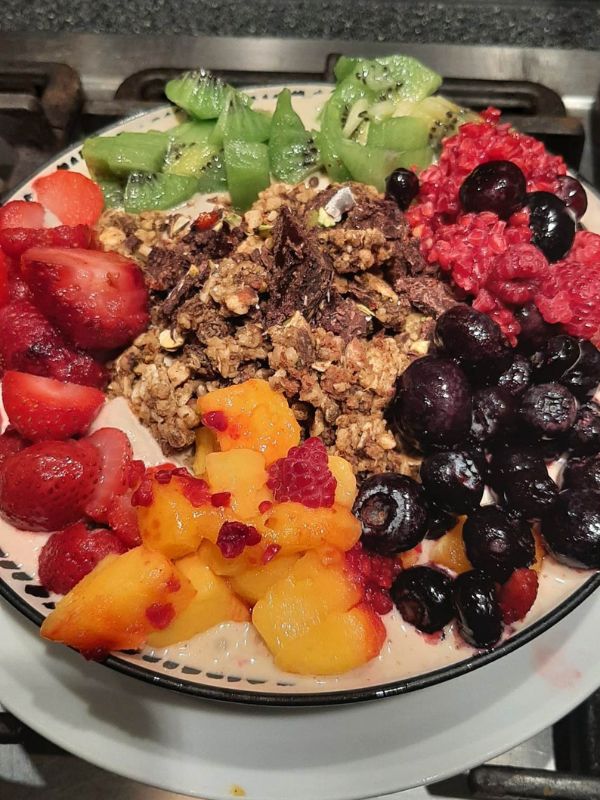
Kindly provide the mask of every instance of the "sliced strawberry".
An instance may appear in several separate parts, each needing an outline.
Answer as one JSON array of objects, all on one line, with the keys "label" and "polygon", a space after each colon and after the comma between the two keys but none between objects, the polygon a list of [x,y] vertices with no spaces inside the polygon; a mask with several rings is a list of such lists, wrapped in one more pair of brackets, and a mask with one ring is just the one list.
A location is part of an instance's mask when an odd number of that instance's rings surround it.
[{"label": "sliced strawberry", "polygon": [[0,250],[0,307],[4,306],[10,301],[10,289],[9,285],[11,266],[7,256]]},{"label": "sliced strawberry", "polygon": [[538,590],[538,575],[533,569],[519,568],[513,572],[508,581],[501,586],[498,593],[498,598],[503,618],[504,624],[510,624],[524,618],[535,602]]},{"label": "sliced strawberry", "polygon": [[0,467],[0,510],[8,521],[19,529],[39,531],[55,531],[76,523],[84,517],[84,507],[93,493],[99,478],[99,459],[96,450],[88,444],[71,441],[49,441],[37,443],[5,458]]},{"label": "sliced strawberry", "polygon": [[57,170],[53,173],[37,178],[32,184],[40,202],[55,215],[64,225],[94,225],[98,220],[104,207],[104,199],[103,194],[99,186],[87,177],[79,173],[66,170]]},{"label": "sliced strawberry", "polygon": [[0,229],[0,247],[5,253],[14,258],[18,258],[27,250],[33,247],[52,247],[87,248],[91,245],[92,235],[91,227],[84,225],[69,226],[63,225],[51,228],[35,228],[17,227]]},{"label": "sliced strawberry", "polygon": [[44,313],[79,347],[104,350],[125,346],[147,327],[149,319],[147,293],[141,271],[134,262],[117,254],[100,251],[57,248],[31,248],[21,258],[21,272],[33,293],[35,301]]},{"label": "sliced strawberry", "polygon": [[5,370],[15,370],[85,385],[101,387],[106,383],[106,369],[89,355],[67,344],[64,338],[29,300],[20,300],[9,304],[0,310],[0,375]]},{"label": "sliced strawberry", "polygon": [[125,494],[129,489],[130,468],[133,454],[130,442],[125,433],[115,428],[101,428],[84,440],[96,449],[100,460],[100,476],[94,491],[87,502],[84,510],[90,517],[98,522],[109,523],[109,513],[115,504],[117,498]]},{"label": "sliced strawberry", "polygon": [[44,208],[40,203],[23,201],[18,200],[16,201],[10,201],[0,208],[0,229],[7,228],[23,227],[30,228],[42,228],[44,225],[44,220],[45,212]]},{"label": "sliced strawberry", "polygon": [[141,542],[141,537],[139,529],[137,513],[135,508],[131,502],[133,490],[128,489],[126,493],[113,498],[112,504],[107,515],[108,524],[114,533],[123,543],[128,548],[138,546]]},{"label": "sliced strawberry", "polygon": [[66,594],[101,561],[108,555],[124,553],[126,549],[125,545],[110,531],[104,529],[89,531],[83,523],[78,523],[68,528],[52,534],[43,547],[39,555],[38,572],[40,583],[49,590],[61,594]]},{"label": "sliced strawberry", "polygon": [[95,388],[15,371],[7,371],[2,382],[2,394],[4,406],[10,422],[21,435],[32,441],[66,439],[86,433],[103,404],[105,398],[103,393]]},{"label": "sliced strawberry", "polygon": [[8,428],[0,437],[0,464],[9,456],[21,451],[30,444],[16,431],[14,429]]}]

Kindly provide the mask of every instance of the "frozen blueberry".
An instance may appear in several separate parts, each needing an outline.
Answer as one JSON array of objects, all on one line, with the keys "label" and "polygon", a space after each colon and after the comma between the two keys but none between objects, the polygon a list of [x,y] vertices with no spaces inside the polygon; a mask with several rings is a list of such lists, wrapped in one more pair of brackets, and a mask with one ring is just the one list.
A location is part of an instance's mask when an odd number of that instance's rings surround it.
[{"label": "frozen blueberry", "polygon": [[498,379],[498,387],[507,392],[514,397],[520,397],[526,391],[530,384],[532,379],[533,368],[530,360],[522,354],[516,354],[511,365],[502,373]]},{"label": "frozen blueberry", "polygon": [[527,355],[530,355],[542,349],[548,339],[555,335],[557,329],[557,325],[551,325],[544,320],[536,306],[533,304],[529,304],[515,311],[515,316],[521,328],[518,338],[518,349]]},{"label": "frozen blueberry", "polygon": [[472,401],[472,418],[469,438],[473,442],[482,445],[487,445],[500,437],[504,438],[511,433],[516,424],[518,407],[516,398],[503,388],[496,386],[489,386],[478,390],[474,393]]},{"label": "frozen blueberry", "polygon": [[482,498],[485,485],[483,477],[475,460],[469,453],[462,451],[444,451],[426,457],[421,464],[420,475],[428,496],[440,507],[450,511],[464,513],[479,506]]},{"label": "frozen blueberry", "polygon": [[590,490],[600,492],[600,453],[586,458],[570,458],[567,463],[563,475],[563,487],[566,489],[572,489],[576,491],[585,491]]},{"label": "frozen blueberry", "polygon": [[535,354],[533,360],[535,368],[534,378],[538,383],[552,382],[556,381],[567,387],[572,393],[584,401],[589,394],[593,393],[600,382],[600,351],[588,341],[563,334],[551,337],[540,352]]},{"label": "frozen blueberry", "polygon": [[565,433],[570,429],[575,421],[577,412],[577,400],[567,388],[557,383],[545,383],[529,388],[523,397],[520,412],[521,418],[530,431],[540,437],[555,437]]},{"label": "frozen blueberry", "polygon": [[403,619],[421,631],[427,633],[433,633],[442,629],[450,622],[454,615],[452,586],[453,582],[449,575],[438,569],[426,566],[415,566],[400,573],[396,578],[391,589],[391,596]]},{"label": "frozen blueberry", "polygon": [[600,405],[592,401],[580,406],[573,426],[568,433],[568,445],[572,452],[577,455],[590,455],[600,452]]},{"label": "frozen blueberry", "polygon": [[498,324],[486,314],[464,304],[458,304],[442,314],[437,320],[434,337],[437,345],[482,383],[491,377],[500,375],[508,366],[511,360],[511,350]]},{"label": "frozen blueberry", "polygon": [[497,597],[495,584],[492,578],[480,570],[472,570],[459,575],[454,582],[454,605],[460,634],[465,642],[476,648],[488,648],[493,646],[500,640],[503,628],[501,611]]},{"label": "frozen blueberry", "polygon": [[560,562],[576,568],[600,569],[600,493],[593,491],[580,491],[575,488],[561,492],[557,505],[542,521],[541,530],[543,538],[551,554]]},{"label": "frozen blueberry", "polygon": [[520,567],[528,567],[535,559],[535,544],[529,523],[508,514],[498,506],[486,505],[469,514],[463,528],[463,537],[468,558],[473,566],[486,572],[498,581],[505,581],[514,570]]}]

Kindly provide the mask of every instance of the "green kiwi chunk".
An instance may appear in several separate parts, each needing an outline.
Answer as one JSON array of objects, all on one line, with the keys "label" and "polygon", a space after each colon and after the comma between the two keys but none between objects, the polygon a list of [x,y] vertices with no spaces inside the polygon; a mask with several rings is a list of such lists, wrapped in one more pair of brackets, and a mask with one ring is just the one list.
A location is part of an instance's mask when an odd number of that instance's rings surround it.
[{"label": "green kiwi chunk", "polygon": [[248,142],[237,140],[225,141],[224,152],[227,181],[233,207],[239,211],[246,211],[257,198],[260,191],[268,187],[270,183],[269,152],[266,144],[255,142]]},{"label": "green kiwi chunk", "polygon": [[198,177],[198,192],[207,194],[212,193],[225,192],[228,190],[226,173],[223,152],[221,151],[215,155],[202,171]]},{"label": "green kiwi chunk", "polygon": [[166,133],[149,131],[144,133],[136,133],[124,132],[114,136],[100,136],[88,138],[84,143],[82,154],[91,173],[98,176],[125,176],[132,172],[157,172],[162,168],[169,144],[169,138]]},{"label": "green kiwi chunk", "polygon": [[[188,72],[168,82],[165,87],[165,94],[170,101],[187,112],[192,117],[199,120],[216,119],[223,109],[230,92],[236,92],[233,88],[207,70],[201,69],[196,71]],[[250,103],[250,98],[240,93],[241,102]]]},{"label": "green kiwi chunk", "polygon": [[105,208],[116,208],[123,207],[124,201],[124,187],[122,182],[117,179],[108,177],[97,179],[96,181],[100,187],[104,196]]},{"label": "green kiwi chunk", "polygon": [[339,145],[339,151],[345,165],[354,180],[375,186],[379,191],[384,191],[386,178],[398,167],[412,168],[413,167],[422,168],[431,162],[431,150],[426,148],[401,152],[393,150],[365,145],[349,140],[342,140]]},{"label": "green kiwi chunk", "polygon": [[283,89],[278,96],[276,108],[272,118],[270,139],[268,145],[271,171],[275,179],[289,183],[296,183],[303,180],[320,166],[319,153],[313,137],[306,129],[299,115],[293,110],[290,89]]},{"label": "green kiwi chunk", "polygon": [[188,200],[198,189],[198,180],[192,177],[159,173],[152,174],[138,172],[129,174],[124,193],[124,209],[130,213],[139,213],[143,211],[160,210],[167,210]]},{"label": "green kiwi chunk", "polygon": [[245,104],[238,92],[231,92],[213,130],[209,139],[209,143],[218,148],[222,147],[224,142],[230,140],[252,142],[265,142],[269,139],[271,126],[271,115],[261,111],[254,111]]},{"label": "green kiwi chunk", "polygon": [[367,145],[400,151],[420,149],[429,145],[429,127],[426,120],[410,116],[400,116],[386,119],[378,123],[370,121],[368,130]]},{"label": "green kiwi chunk", "polygon": [[189,120],[182,123],[168,131],[168,135],[171,142],[179,145],[204,144],[208,142],[216,124],[214,120]]},{"label": "green kiwi chunk", "polygon": [[190,176],[198,178],[208,164],[218,151],[217,148],[207,143],[198,143],[180,146],[175,144],[172,148],[167,156],[164,173],[185,176]]}]

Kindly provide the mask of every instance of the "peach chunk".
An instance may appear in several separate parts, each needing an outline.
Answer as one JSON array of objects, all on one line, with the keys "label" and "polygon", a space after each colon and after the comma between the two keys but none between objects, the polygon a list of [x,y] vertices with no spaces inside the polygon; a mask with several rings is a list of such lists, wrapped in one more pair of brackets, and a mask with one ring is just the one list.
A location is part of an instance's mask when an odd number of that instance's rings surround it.
[{"label": "peach chunk", "polygon": [[546,554],[546,552],[540,532],[537,525],[533,525],[532,532],[534,538],[535,548],[535,554],[534,561],[530,568],[539,573],[543,565],[543,560]]},{"label": "peach chunk", "polygon": [[200,505],[193,505],[184,493],[185,481],[174,475],[168,484],[162,484],[153,479],[152,486],[152,503],[148,506],[138,506],[137,511],[139,528],[143,543],[150,548],[156,550],[173,559],[181,558],[197,550],[203,538],[216,541],[220,528],[225,521],[233,518],[227,508],[213,506],[210,502],[210,489],[206,489],[206,502]]},{"label": "peach chunk", "polygon": [[297,561],[288,575],[276,582],[254,606],[252,617],[253,623],[269,649],[276,658],[288,642],[304,635],[334,612],[346,612],[362,600],[362,590],[335,560],[331,563],[330,553],[323,554],[319,551],[310,551]]},{"label": "peach chunk", "polygon": [[207,455],[218,450],[218,443],[214,431],[208,428],[201,427],[197,429],[195,437],[195,449],[193,465],[193,471],[196,476],[201,477],[204,475],[206,468],[206,459]]},{"label": "peach chunk", "polygon": [[63,643],[83,651],[110,650],[136,648],[143,644],[150,633],[165,627],[193,601],[196,591],[186,576],[163,555],[142,545],[123,554],[107,556],[60,601],[43,623],[41,633],[45,638]]},{"label": "peach chunk", "polygon": [[274,506],[264,517],[264,527],[261,531],[265,543],[279,545],[284,554],[304,551],[328,544],[345,551],[350,549],[359,539],[361,530],[359,522],[347,507],[336,504],[329,508],[309,508],[299,503],[285,502]]},{"label": "peach chunk", "polygon": [[262,563],[257,566],[240,572],[232,576],[229,581],[234,592],[249,603],[253,604],[266,594],[272,585],[289,574],[300,556],[297,555],[278,555],[266,563]]},{"label": "peach chunk", "polygon": [[225,451],[241,448],[254,450],[263,454],[267,465],[286,455],[291,447],[300,444],[300,427],[284,396],[271,389],[267,381],[256,379],[251,379],[242,383],[210,392],[198,399],[198,406],[204,425],[214,431],[221,450]]},{"label": "peach chunk", "polygon": [[335,503],[348,508],[352,508],[357,495],[357,482],[351,464],[345,459],[339,456],[328,456],[328,465],[337,482],[335,496]]},{"label": "peach chunk", "polygon": [[153,647],[165,647],[177,642],[188,640],[194,636],[205,631],[222,622],[231,621],[241,622],[250,620],[250,614],[245,604],[235,596],[223,578],[214,574],[198,555],[194,554],[186,557],[177,562],[178,569],[190,582],[196,591],[196,595],[186,609],[174,619],[172,623],[163,630],[157,631],[148,636],[147,644]]},{"label": "peach chunk", "polygon": [[289,672],[304,674],[326,675],[342,673],[360,666],[378,655],[386,639],[386,629],[380,617],[367,604],[361,604],[348,611],[331,613],[325,620],[309,630],[306,634],[288,642],[275,657],[279,667]]},{"label": "peach chunk", "polygon": [[466,517],[461,516],[454,528],[453,528],[436,541],[431,552],[431,561],[438,565],[443,566],[458,574],[472,569],[472,565],[468,559],[466,552],[462,533],[463,527]]},{"label": "peach chunk", "polygon": [[198,552],[201,557],[214,573],[221,576],[233,576],[258,566],[262,563],[265,547],[262,543],[249,547],[245,547],[241,554],[233,558],[227,558],[223,556],[219,547],[211,541],[205,540],[201,545]]},{"label": "peach chunk", "polygon": [[273,502],[272,492],[266,485],[268,476],[266,470],[264,456],[260,453],[246,449],[238,449],[225,452],[215,452],[206,456],[206,468],[205,477],[209,484],[211,492],[217,493],[226,492],[231,493],[230,506],[231,512],[237,519],[246,520],[259,514],[259,507],[261,503],[266,501]]}]

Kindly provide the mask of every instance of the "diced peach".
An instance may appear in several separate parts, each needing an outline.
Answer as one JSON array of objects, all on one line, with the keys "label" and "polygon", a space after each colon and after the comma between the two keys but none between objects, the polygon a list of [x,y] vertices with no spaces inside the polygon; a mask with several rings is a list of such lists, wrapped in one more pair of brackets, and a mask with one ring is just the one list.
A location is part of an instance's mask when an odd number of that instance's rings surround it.
[{"label": "diced peach", "polygon": [[272,560],[234,575],[229,579],[230,585],[234,592],[242,598],[252,604],[256,603],[275,583],[288,575],[299,558],[299,555],[276,555]]},{"label": "diced peach", "polygon": [[286,455],[291,447],[300,444],[300,427],[284,396],[271,389],[267,381],[256,379],[251,379],[242,383],[210,392],[198,399],[198,406],[204,425],[214,430],[220,449],[224,451],[241,448],[254,450],[263,454],[267,465]]},{"label": "diced peach", "polygon": [[291,502],[276,504],[264,517],[264,527],[261,531],[265,543],[279,545],[284,554],[301,552],[327,544],[345,551],[350,549],[359,539],[361,530],[359,522],[348,508],[336,504],[329,508],[309,508],[299,503]]},{"label": "diced peach", "polygon": [[277,657],[287,642],[306,634],[315,626],[321,623],[332,613],[347,611],[362,599],[362,590],[338,564],[324,563],[322,555],[316,551],[310,551],[300,558],[286,577],[275,583],[254,607],[252,617],[253,623],[269,649]]},{"label": "diced peach", "polygon": [[148,506],[137,506],[138,523],[142,540],[147,547],[156,550],[173,559],[181,558],[197,550],[203,538],[216,541],[220,529],[223,523],[233,517],[227,508],[213,506],[210,502],[210,492],[207,488],[207,502],[201,505],[193,505],[184,493],[185,481],[174,475],[168,484],[162,484],[153,479],[152,486],[152,503]]},{"label": "diced peach", "polygon": [[537,525],[533,525],[532,532],[534,538],[535,548],[535,554],[534,561],[530,568],[538,572],[541,570],[546,552],[540,532]]},{"label": "diced peach", "polygon": [[352,508],[357,495],[357,482],[351,464],[345,459],[339,456],[328,456],[328,462],[329,468],[335,477],[337,482],[335,496],[335,503],[348,508]]},{"label": "diced peach", "polygon": [[211,541],[204,540],[201,545],[198,552],[204,563],[208,564],[213,572],[218,575],[227,577],[237,575],[260,566],[263,562],[263,557],[265,546],[262,542],[257,545],[249,547],[245,547],[242,553],[234,558],[227,558],[223,556],[219,547]]},{"label": "diced peach", "polygon": [[196,431],[195,442],[195,449],[193,467],[193,471],[196,476],[201,477],[204,475],[206,468],[206,459],[207,455],[218,450],[218,443],[214,431],[205,427],[201,427]]},{"label": "diced peach", "polygon": [[237,519],[246,520],[259,514],[259,505],[266,501],[273,502],[272,492],[266,484],[268,478],[264,457],[261,453],[246,449],[237,449],[224,452],[214,452],[206,456],[206,470],[205,477],[209,484],[211,491],[216,493],[227,492],[231,494],[230,507],[232,513]]},{"label": "diced peach", "polygon": [[403,569],[408,569],[416,565],[419,561],[422,551],[422,545],[420,544],[415,547],[398,555],[397,558],[400,562]]},{"label": "diced peach", "polygon": [[432,549],[431,557],[431,561],[439,565],[447,568],[458,574],[472,569],[472,565],[468,559],[465,548],[462,532],[466,517],[462,516],[453,528],[436,541]]},{"label": "diced peach", "polygon": [[188,606],[174,620],[169,626],[148,636],[147,644],[153,647],[165,647],[177,642],[188,640],[220,623],[228,621],[242,622],[250,620],[250,614],[247,607],[231,590],[224,579],[214,574],[198,555],[193,554],[177,562],[178,569],[190,582],[197,593]]},{"label": "diced peach", "polygon": [[332,613],[323,621],[298,638],[288,641],[275,656],[275,661],[279,667],[289,672],[303,674],[326,675],[342,673],[362,665],[378,655],[386,639],[386,629],[380,617],[368,605],[362,604],[348,611]]},{"label": "diced peach", "polygon": [[161,553],[141,546],[120,555],[108,555],[60,601],[43,623],[41,633],[45,638],[61,642],[83,651],[126,649],[141,646],[152,632],[166,626],[192,603],[196,591],[186,576]]}]

